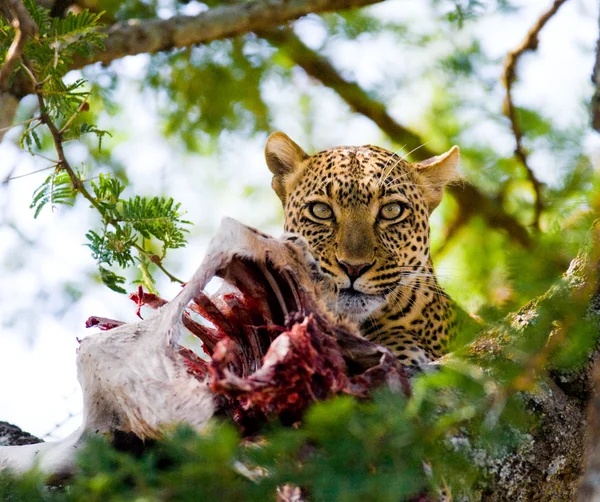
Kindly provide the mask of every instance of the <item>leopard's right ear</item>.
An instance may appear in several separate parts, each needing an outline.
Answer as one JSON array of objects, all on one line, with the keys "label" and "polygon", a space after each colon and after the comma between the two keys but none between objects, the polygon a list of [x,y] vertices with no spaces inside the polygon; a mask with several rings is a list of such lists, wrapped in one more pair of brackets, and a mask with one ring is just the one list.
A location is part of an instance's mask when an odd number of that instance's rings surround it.
[{"label": "leopard's right ear", "polygon": [[286,201],[286,183],[289,179],[291,175],[299,169],[301,164],[308,156],[295,142],[282,132],[275,132],[268,137],[265,149],[265,156],[268,168],[273,174],[272,187],[279,197],[284,205]]}]

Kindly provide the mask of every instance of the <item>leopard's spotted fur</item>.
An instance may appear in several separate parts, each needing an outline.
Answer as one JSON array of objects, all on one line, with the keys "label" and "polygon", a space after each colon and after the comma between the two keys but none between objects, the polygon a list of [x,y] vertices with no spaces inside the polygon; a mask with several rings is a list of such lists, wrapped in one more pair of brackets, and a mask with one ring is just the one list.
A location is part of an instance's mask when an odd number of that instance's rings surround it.
[{"label": "leopard's spotted fur", "polygon": [[273,187],[284,204],[285,230],[305,237],[323,272],[331,276],[333,285],[325,292],[326,300],[333,311],[347,316],[360,324],[361,332],[366,338],[389,347],[404,364],[419,366],[441,356],[447,349],[455,324],[453,303],[441,289],[434,274],[429,253],[429,215],[441,200],[444,184],[454,179],[459,150],[455,147],[444,155],[416,164],[411,164],[392,152],[370,145],[358,147],[337,147],[309,156],[283,133],[275,133],[269,138],[266,149],[267,164],[274,174]]}]

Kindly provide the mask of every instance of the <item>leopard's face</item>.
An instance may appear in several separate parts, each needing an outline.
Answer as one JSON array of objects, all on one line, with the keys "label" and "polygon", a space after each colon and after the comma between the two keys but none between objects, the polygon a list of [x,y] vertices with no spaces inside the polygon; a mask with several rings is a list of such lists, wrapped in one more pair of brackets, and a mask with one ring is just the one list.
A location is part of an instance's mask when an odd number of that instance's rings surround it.
[{"label": "leopard's face", "polygon": [[[308,157],[286,136],[276,132],[276,144],[279,164],[275,164],[267,146],[267,158],[270,168],[275,174],[273,186],[284,202],[285,230],[302,235],[307,241],[323,272],[331,277],[330,285],[324,293],[331,310],[361,322],[385,306],[393,303],[412,277],[429,263],[429,214],[441,197],[441,187],[419,170],[419,165],[410,164],[394,153],[375,146],[333,148]],[[295,166],[278,177],[275,171],[294,155],[294,146],[298,149],[296,157],[291,163]],[[423,164],[420,169],[428,170]]]},{"label": "leopard's face", "polygon": [[323,272],[331,276],[334,288],[326,293],[330,309],[359,321],[367,317],[392,299],[404,276],[429,261],[429,233],[427,204],[416,186],[409,164],[393,153],[376,147],[340,147],[321,152],[307,159],[303,172],[299,175],[286,199],[285,210],[285,230],[305,237]]}]

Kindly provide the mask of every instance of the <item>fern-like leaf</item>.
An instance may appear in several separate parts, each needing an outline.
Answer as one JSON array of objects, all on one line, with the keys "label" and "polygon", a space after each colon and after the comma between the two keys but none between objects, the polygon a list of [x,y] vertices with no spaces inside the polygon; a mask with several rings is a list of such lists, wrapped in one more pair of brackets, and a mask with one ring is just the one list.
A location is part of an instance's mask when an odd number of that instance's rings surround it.
[{"label": "fern-like leaf", "polygon": [[67,172],[63,171],[55,170],[55,172],[47,178],[44,181],[34,192],[30,208],[35,209],[34,217],[37,218],[45,205],[49,203],[52,205],[56,204],[73,205],[77,192],[72,187],[70,178]]}]

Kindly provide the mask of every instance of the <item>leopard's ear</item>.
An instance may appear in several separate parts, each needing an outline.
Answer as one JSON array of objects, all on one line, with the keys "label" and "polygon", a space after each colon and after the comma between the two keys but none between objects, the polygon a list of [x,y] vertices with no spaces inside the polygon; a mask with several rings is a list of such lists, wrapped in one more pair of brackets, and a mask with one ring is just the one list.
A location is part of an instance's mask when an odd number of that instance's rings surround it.
[{"label": "leopard's ear", "polygon": [[282,132],[275,132],[268,137],[265,149],[265,156],[268,168],[273,174],[272,186],[284,205],[286,200],[286,180],[295,172],[299,169],[301,164],[308,156],[295,142]]},{"label": "leopard's ear", "polygon": [[459,178],[457,170],[460,156],[458,146],[453,146],[450,150],[442,154],[414,164],[415,171],[418,179],[418,184],[423,193],[429,208],[430,213],[438,206],[442,199],[445,185]]}]

